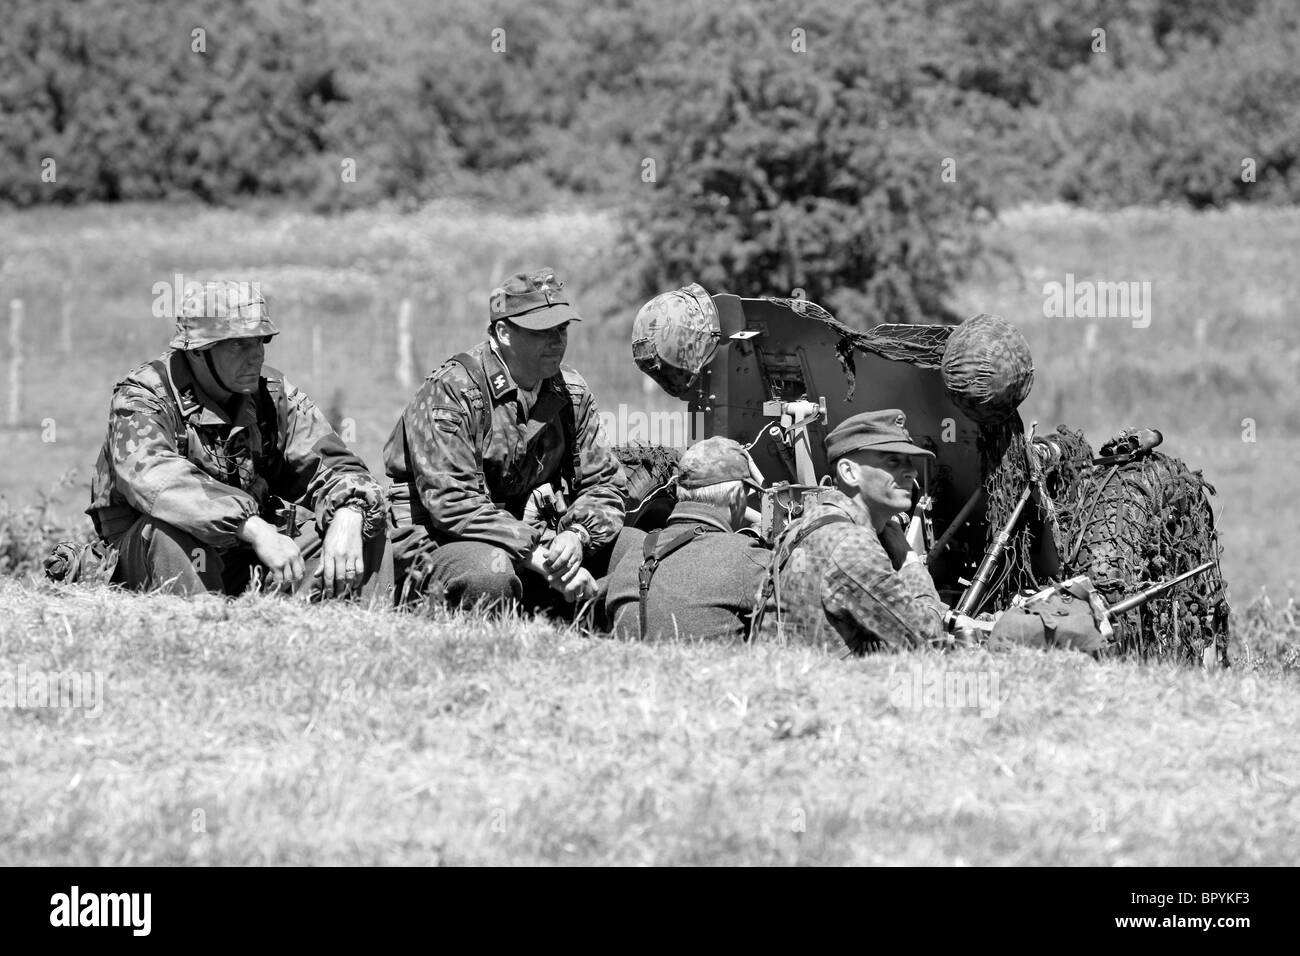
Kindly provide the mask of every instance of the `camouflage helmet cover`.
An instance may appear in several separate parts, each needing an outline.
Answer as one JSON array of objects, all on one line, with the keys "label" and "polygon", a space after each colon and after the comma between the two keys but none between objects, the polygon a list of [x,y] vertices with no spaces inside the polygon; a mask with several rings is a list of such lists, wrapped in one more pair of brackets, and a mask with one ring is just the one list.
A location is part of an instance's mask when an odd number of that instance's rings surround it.
[{"label": "camouflage helmet cover", "polygon": [[633,330],[633,358],[639,368],[673,397],[682,397],[695,383],[701,371],[713,357],[722,334],[716,304],[699,284],[693,283],[683,288],[658,295],[644,305],[635,318]]},{"label": "camouflage helmet cover", "polygon": [[175,333],[169,347],[181,350],[199,350],[228,339],[257,337],[268,339],[280,332],[272,322],[258,284],[229,280],[218,280],[188,285],[177,312]]},{"label": "camouflage helmet cover", "polygon": [[996,424],[1010,419],[1029,393],[1034,377],[1034,368],[1028,344],[1022,333],[1013,325],[1000,317],[982,313],[965,321],[953,331],[946,346],[941,365],[943,381],[954,404],[976,423]]}]

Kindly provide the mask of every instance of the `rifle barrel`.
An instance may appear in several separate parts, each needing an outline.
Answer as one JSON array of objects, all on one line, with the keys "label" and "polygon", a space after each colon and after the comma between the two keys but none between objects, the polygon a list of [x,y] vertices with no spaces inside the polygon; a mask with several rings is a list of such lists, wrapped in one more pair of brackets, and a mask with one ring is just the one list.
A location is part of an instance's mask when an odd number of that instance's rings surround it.
[{"label": "rifle barrel", "polygon": [[1214,566],[1214,561],[1210,560],[1203,563],[1197,567],[1136,594],[1118,601],[1108,609],[1107,614],[1112,620],[1129,611],[1144,604],[1180,583],[1205,571]]}]

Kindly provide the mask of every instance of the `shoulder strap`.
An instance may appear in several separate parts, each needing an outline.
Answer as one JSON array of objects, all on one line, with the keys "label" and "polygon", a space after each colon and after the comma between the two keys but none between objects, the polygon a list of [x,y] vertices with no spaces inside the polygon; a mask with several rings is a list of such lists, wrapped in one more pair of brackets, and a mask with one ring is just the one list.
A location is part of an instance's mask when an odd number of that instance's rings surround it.
[{"label": "shoulder strap", "polygon": [[693,529],[684,531],[671,539],[661,552],[657,546],[663,530],[657,530],[647,535],[643,547],[643,560],[638,572],[640,631],[642,639],[646,639],[647,613],[647,601],[650,584],[660,562],[709,530],[706,525],[697,525]]},{"label": "shoulder strap", "polygon": [[779,597],[779,578],[795,550],[814,532],[834,523],[853,522],[848,516],[837,512],[832,512],[805,522],[785,541],[780,542],[774,551],[760,591],[751,621],[749,636],[751,642],[758,636],[768,601],[777,593],[777,605],[778,631],[781,624],[781,609]]},{"label": "shoulder strap", "polygon": [[582,473],[582,450],[580,446],[580,437],[577,433],[577,413],[581,397],[576,397],[573,389],[563,372],[560,373],[567,400],[561,412],[561,424],[570,454],[564,466],[568,472],[569,496],[570,502],[577,496],[578,486]]},{"label": "shoulder strap", "polygon": [[285,403],[287,397],[285,393],[283,374],[274,369],[264,367],[263,376],[257,394],[257,407],[259,428],[263,445],[263,454],[267,454],[268,446],[278,454],[279,424],[282,413],[286,413]]},{"label": "shoulder strap", "polygon": [[482,364],[474,359],[468,352],[462,352],[452,357],[449,361],[459,364],[469,376],[479,391],[483,402],[479,426],[480,436],[480,444],[485,446],[491,431],[492,401]]},{"label": "shoulder strap", "polygon": [[[173,437],[180,457],[188,458],[188,434],[186,429],[184,416],[180,415],[181,426]],[[170,380],[168,370],[163,360],[159,358],[146,363],[159,377],[164,384],[164,392],[167,393],[167,384]]]}]

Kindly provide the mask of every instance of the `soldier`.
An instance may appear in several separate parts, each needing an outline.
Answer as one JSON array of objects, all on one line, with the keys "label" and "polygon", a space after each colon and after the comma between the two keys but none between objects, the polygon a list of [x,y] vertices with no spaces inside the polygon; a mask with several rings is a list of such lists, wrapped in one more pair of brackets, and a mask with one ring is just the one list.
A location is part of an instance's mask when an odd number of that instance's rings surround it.
[{"label": "soldier", "polygon": [[[157,589],[179,594],[219,593],[233,595],[245,590],[256,567],[270,572],[279,583],[315,597],[340,595],[358,589],[379,566],[385,544],[385,503],[382,487],[337,435],[310,399],[264,362],[264,346],[278,331],[255,284],[220,281],[190,288],[182,303],[168,352],[131,372],[114,389],[107,437],[96,464],[89,514],[100,537],[118,554],[111,580],[134,590]],[[296,501],[315,513],[300,516]]]},{"label": "soldier", "polygon": [[406,408],[384,448],[386,470],[393,480],[390,495],[395,584],[399,603],[427,597],[457,606],[507,606],[515,601],[532,610],[546,607],[565,613],[561,605],[596,596],[596,579],[607,571],[624,520],[626,480],[620,464],[600,439],[597,409],[585,380],[562,363],[570,323],[582,320],[552,269],[516,274],[490,296],[488,339],[453,357],[428,377]]},{"label": "soldier", "polygon": [[748,632],[755,599],[768,567],[770,554],[755,535],[738,533],[746,524],[748,494],[761,490],[762,478],[743,446],[730,438],[713,437],[695,444],[682,455],[678,476],[678,500],[663,531],[642,536],[639,550],[633,540],[611,575],[605,610],[617,636],[654,639],[666,637],[744,639]]},{"label": "soldier", "polygon": [[760,616],[767,634],[773,624],[792,641],[822,643],[838,634],[855,654],[884,648],[898,649],[946,642],[945,625],[948,609],[940,600],[917,541],[910,541],[896,518],[909,507],[917,471],[915,458],[934,455],[912,443],[901,410],[862,412],[843,421],[826,436],[825,447],[836,487],[804,516],[784,530],[774,549],[774,566],[781,569],[765,589],[775,592],[776,608]]}]

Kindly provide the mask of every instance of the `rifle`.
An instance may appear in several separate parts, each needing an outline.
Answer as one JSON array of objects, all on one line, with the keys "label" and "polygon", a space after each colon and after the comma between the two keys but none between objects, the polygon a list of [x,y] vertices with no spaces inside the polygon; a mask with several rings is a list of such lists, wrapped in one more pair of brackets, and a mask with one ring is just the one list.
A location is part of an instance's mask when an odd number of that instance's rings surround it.
[{"label": "rifle", "polygon": [[1010,542],[1014,528],[1018,522],[1033,491],[1033,484],[1028,482],[1005,526],[1001,529],[983,557],[974,577],[954,609],[953,614],[969,616],[980,604],[998,561]]},{"label": "rifle", "polygon": [[1214,566],[1214,560],[1209,560],[1196,567],[1173,578],[1156,584],[1149,588],[1116,602],[1107,609],[1107,617],[1112,622],[1121,615],[1145,604],[1182,582],[1200,574]]},{"label": "rifle", "polygon": [[[1122,615],[1146,604],[1170,590],[1179,584],[1214,567],[1214,560],[1209,560],[1190,570],[1120,600],[1108,607],[1103,607],[1106,623],[1113,626]],[[1017,602],[1029,605],[1036,599],[1048,596],[1060,590],[1069,590],[1072,585],[1088,579],[1085,574],[1048,587],[1030,596],[1017,598]],[[993,631],[994,621],[972,621],[967,624],[986,635]],[[945,623],[950,631],[955,628],[957,611],[950,611]],[[1093,593],[1094,600],[1100,601],[1100,596]]]}]

